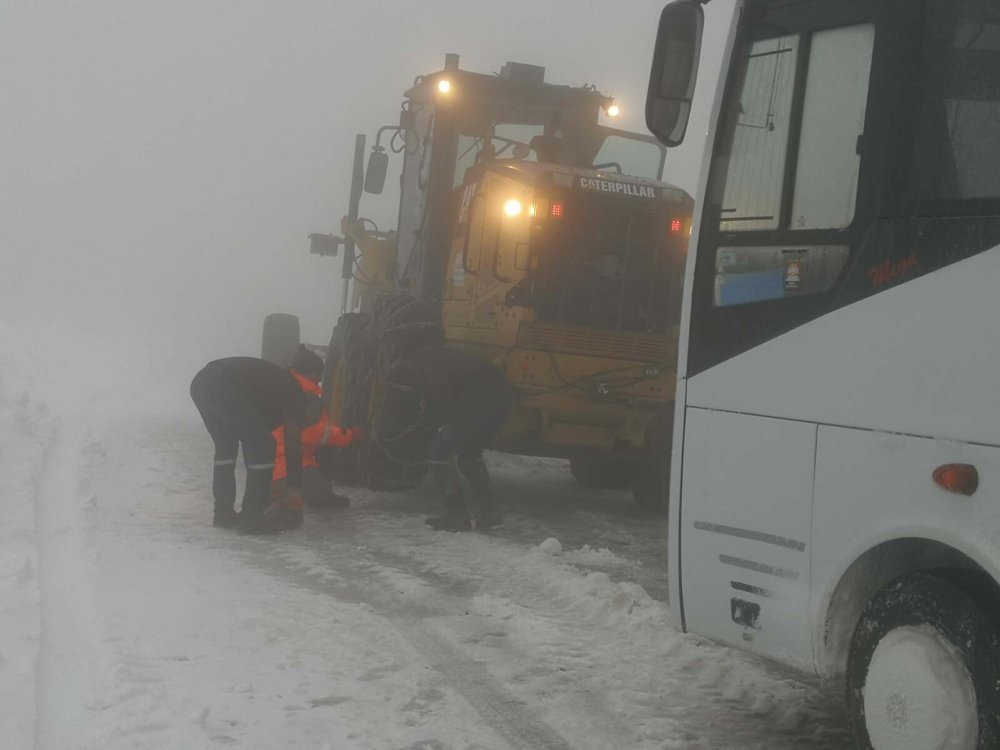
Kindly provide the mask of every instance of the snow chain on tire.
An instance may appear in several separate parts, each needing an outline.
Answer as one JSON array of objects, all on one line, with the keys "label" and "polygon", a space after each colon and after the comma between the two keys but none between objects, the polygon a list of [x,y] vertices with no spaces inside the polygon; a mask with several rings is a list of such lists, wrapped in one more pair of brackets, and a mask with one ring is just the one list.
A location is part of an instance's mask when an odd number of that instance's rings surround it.
[{"label": "snow chain on tire", "polygon": [[433,431],[425,425],[425,404],[413,388],[404,383],[391,382],[387,377],[393,365],[429,343],[443,340],[443,330],[436,309],[404,293],[395,293],[378,299],[371,314],[349,314],[342,316],[332,335],[324,375],[324,393],[330,393],[328,408],[331,414],[343,427],[362,427],[366,438],[365,443],[358,449],[356,479],[372,486],[391,488],[413,487],[421,481],[426,467],[424,456]]}]

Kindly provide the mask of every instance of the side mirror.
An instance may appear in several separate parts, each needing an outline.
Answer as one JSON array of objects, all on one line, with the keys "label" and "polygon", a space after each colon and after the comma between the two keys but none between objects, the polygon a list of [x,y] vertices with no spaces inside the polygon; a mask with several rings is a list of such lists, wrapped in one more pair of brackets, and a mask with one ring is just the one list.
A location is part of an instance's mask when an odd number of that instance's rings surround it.
[{"label": "side mirror", "polygon": [[364,191],[371,194],[381,194],[384,186],[389,161],[388,156],[381,147],[376,146],[369,156],[364,182]]},{"label": "side mirror", "polygon": [[674,147],[683,142],[689,120],[696,83],[704,25],[704,13],[701,3],[696,0],[680,0],[664,7],[660,20],[652,63],[645,110],[647,127],[665,146]]},{"label": "side mirror", "polygon": [[309,235],[310,245],[310,253],[316,255],[323,257],[337,257],[339,248],[343,243],[343,239],[331,234],[324,234],[314,233]]}]

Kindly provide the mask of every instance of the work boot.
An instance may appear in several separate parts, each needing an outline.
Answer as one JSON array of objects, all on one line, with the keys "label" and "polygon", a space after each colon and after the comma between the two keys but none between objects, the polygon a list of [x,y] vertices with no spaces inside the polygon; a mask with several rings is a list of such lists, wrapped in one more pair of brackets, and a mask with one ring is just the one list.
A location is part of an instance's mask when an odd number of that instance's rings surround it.
[{"label": "work boot", "polygon": [[252,469],[248,471],[242,509],[237,526],[238,531],[242,534],[261,534],[276,533],[282,530],[281,525],[264,517],[264,513],[271,503],[272,477],[272,469]]},{"label": "work boot", "polygon": [[228,507],[232,509],[236,500],[235,458],[231,459],[222,459],[216,458],[213,473],[213,496],[216,507]]},{"label": "work boot", "polygon": [[424,523],[431,529],[457,532],[472,530],[469,515],[462,497],[453,461],[431,463],[428,473],[428,480],[433,492],[441,498],[445,511],[444,515],[427,518]]},{"label": "work boot", "polygon": [[263,516],[247,516],[241,513],[236,528],[240,535],[269,535],[276,534],[283,530],[282,526],[273,519]]},{"label": "work boot", "polygon": [[350,499],[334,492],[330,481],[317,469],[310,467],[303,470],[301,493],[305,502],[310,508],[323,509],[342,509],[350,506]]},{"label": "work boot", "polygon": [[302,526],[304,515],[302,510],[294,508],[283,502],[274,502],[264,511],[263,518],[270,524],[278,528],[279,531],[297,529]]},{"label": "work boot", "polygon": [[470,499],[472,528],[477,531],[486,531],[501,526],[504,518],[497,508],[487,467],[483,458],[459,462],[459,468],[471,485]]},{"label": "work boot", "polygon": [[213,519],[213,526],[226,529],[233,528],[237,525],[240,515],[232,506],[216,506],[214,510]]},{"label": "work boot", "polygon": [[503,516],[498,510],[490,509],[482,512],[479,517],[472,520],[472,529],[478,532],[486,532],[503,526],[504,521]]},{"label": "work boot", "polygon": [[350,507],[352,501],[347,497],[331,491],[322,497],[306,497],[306,504],[311,508],[331,510],[340,510]]}]

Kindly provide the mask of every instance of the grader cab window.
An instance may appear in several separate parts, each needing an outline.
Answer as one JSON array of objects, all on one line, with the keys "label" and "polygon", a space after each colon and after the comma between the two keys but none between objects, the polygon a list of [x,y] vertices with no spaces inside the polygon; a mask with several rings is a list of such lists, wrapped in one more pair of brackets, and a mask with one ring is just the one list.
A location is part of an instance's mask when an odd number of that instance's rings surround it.
[{"label": "grader cab window", "polygon": [[482,163],[491,161],[514,160],[533,162],[539,161],[536,151],[531,148],[532,139],[543,134],[544,127],[537,125],[530,125],[503,123],[494,126],[492,136],[484,136],[465,134],[459,135],[455,172],[453,182],[454,187],[464,184],[468,170]]},{"label": "grader cab window", "polygon": [[664,160],[663,155],[663,148],[661,144],[610,133],[603,141],[593,161],[594,166],[632,176],[659,181],[662,177]]}]

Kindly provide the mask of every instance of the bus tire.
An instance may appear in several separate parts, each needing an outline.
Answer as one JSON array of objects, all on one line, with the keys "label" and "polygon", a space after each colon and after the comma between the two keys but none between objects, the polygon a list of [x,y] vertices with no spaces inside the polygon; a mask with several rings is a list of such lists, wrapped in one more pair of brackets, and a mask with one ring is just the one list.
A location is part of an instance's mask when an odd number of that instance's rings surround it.
[{"label": "bus tire", "polygon": [[286,368],[290,366],[292,359],[300,345],[300,329],[299,318],[294,315],[282,313],[274,313],[266,316],[263,325],[261,355],[262,359]]},{"label": "bus tire", "polygon": [[960,750],[983,750],[1000,747],[1000,633],[997,627],[997,614],[982,606],[977,592],[983,589],[980,574],[965,570],[954,572],[920,572],[907,575],[884,588],[868,605],[855,631],[847,664],[847,712],[857,747],[867,750],[904,746],[913,750],[948,747]]},{"label": "bus tire", "polygon": [[624,489],[630,486],[633,470],[632,466],[628,462],[610,457],[585,454],[578,454],[570,458],[570,470],[573,477],[583,486],[600,489]]}]

